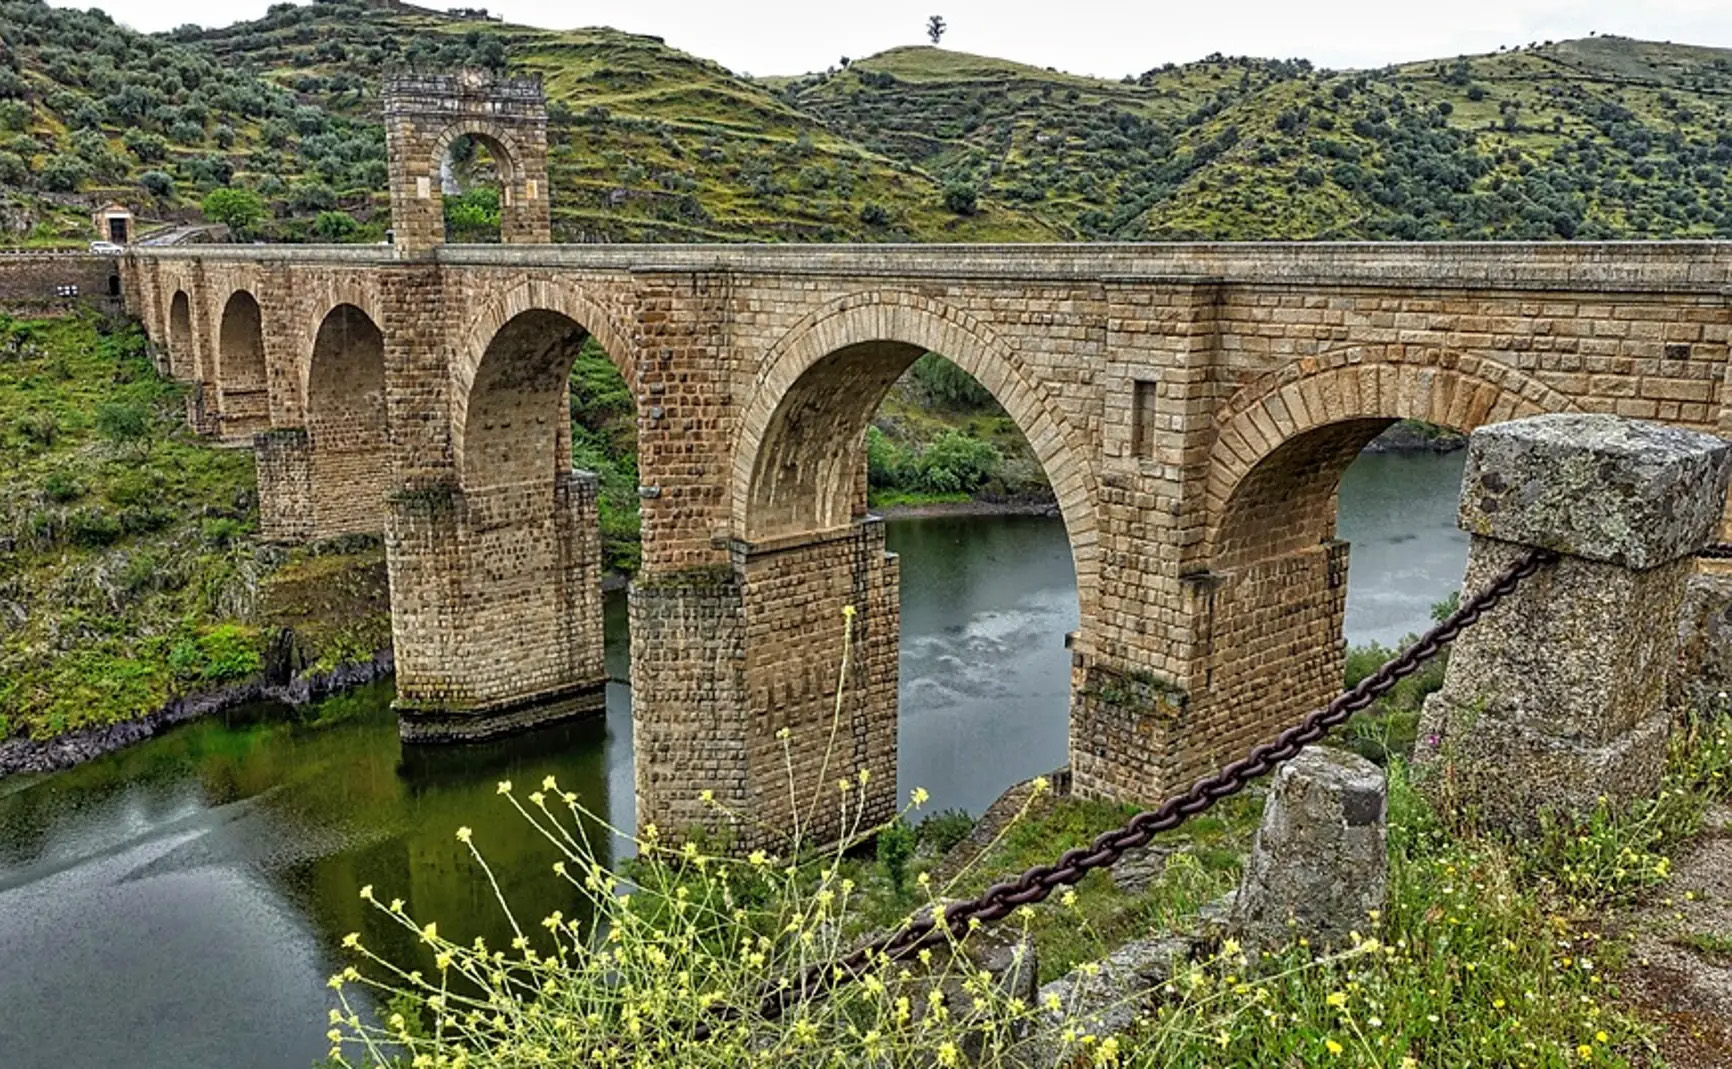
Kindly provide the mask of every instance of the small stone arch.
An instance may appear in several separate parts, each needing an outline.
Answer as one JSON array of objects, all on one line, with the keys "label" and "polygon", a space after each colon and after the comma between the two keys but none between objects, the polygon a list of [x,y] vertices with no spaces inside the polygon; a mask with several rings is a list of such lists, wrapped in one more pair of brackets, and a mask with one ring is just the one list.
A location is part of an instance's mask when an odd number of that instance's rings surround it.
[{"label": "small stone arch", "polygon": [[[871,291],[843,296],[800,320],[768,352],[743,415],[734,451],[731,503],[732,529],[747,540],[841,525],[851,518],[861,441],[867,424],[889,386],[922,352],[939,352],[973,377],[996,398],[1026,436],[1051,481],[1070,540],[1080,589],[1088,589],[1095,576],[1097,542],[1094,481],[1082,449],[1027,372],[1013,347],[969,314],[936,300],[905,291]],[[794,475],[790,494],[778,491],[778,470]],[[816,468],[793,469],[817,456]],[[805,414],[809,433],[794,425]],[[860,370],[844,371],[852,361]]]},{"label": "small stone arch", "polygon": [[191,300],[185,289],[176,289],[170,301],[168,321],[168,347],[170,375],[177,380],[192,380],[202,378],[202,370],[195,344],[191,315]]},{"label": "small stone arch", "polygon": [[313,325],[310,334],[301,336],[304,340],[303,358],[297,363],[295,385],[300,412],[304,414],[310,412],[313,396],[315,367],[321,333],[334,315],[347,306],[362,315],[374,328],[381,329],[382,312],[376,291],[357,278],[340,277],[324,291],[309,322]]},{"label": "small stone arch", "polygon": [[251,290],[237,288],[226,298],[219,321],[215,377],[222,433],[225,438],[246,437],[269,426],[268,367],[262,307]]},{"label": "small stone arch", "polygon": [[1574,401],[1533,377],[1493,360],[1435,349],[1392,357],[1375,349],[1354,347],[1295,362],[1243,385],[1219,414],[1206,492],[1209,523],[1206,551],[1216,568],[1318,542],[1333,536],[1335,491],[1343,471],[1370,440],[1395,421],[1412,418],[1466,432],[1486,424],[1548,412],[1576,411]]},{"label": "small stone arch", "polygon": [[544,243],[552,238],[547,172],[545,92],[538,78],[504,79],[482,70],[465,70],[453,75],[396,75],[385,81],[384,96],[394,236],[400,253],[419,256],[446,240],[438,169],[454,140],[467,135],[482,140],[500,163],[502,185],[501,240],[506,243]]},{"label": "small stone arch", "polygon": [[[453,452],[464,489],[535,480],[547,455],[569,448],[569,427],[563,404],[572,363],[586,336],[593,335],[634,393],[636,386],[634,353],[629,336],[603,308],[573,288],[555,282],[525,282],[494,299],[480,311],[460,347],[452,370]],[[554,408],[559,411],[550,428],[540,426]]]}]

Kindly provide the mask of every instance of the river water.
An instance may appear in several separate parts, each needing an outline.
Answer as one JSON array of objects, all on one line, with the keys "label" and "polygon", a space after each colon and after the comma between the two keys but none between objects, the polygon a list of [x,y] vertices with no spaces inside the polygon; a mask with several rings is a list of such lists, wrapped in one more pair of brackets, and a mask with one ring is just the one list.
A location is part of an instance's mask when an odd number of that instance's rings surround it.
[{"label": "river water", "polygon": [[[0,1068],[17,1069],[118,1066],[306,1068],[325,1054],[326,977],[345,962],[338,944],[352,930],[399,962],[417,949],[360,902],[356,889],[368,883],[460,941],[481,933],[500,946],[509,932],[453,830],[470,824],[515,905],[531,918],[570,905],[546,869],[553,859],[493,792],[500,778],[531,785],[550,773],[618,827],[632,826],[629,691],[612,685],[606,718],[543,730],[496,743],[447,748],[401,748],[384,683],[299,711],[254,709],[186,725],[137,746],[53,776],[0,780]],[[1069,659],[1062,642],[1078,620],[1073,570],[1062,526],[1054,518],[978,517],[892,521],[887,540],[903,561],[899,789],[926,786],[934,808],[982,809],[1009,784],[1065,762]],[[1429,608],[1459,584],[1466,542],[1453,523],[1462,458],[1368,454],[1350,469],[1341,490],[1341,535],[1354,543],[1346,625],[1349,641],[1393,643],[1428,624]],[[616,679],[628,674],[624,600],[609,602],[609,661]]]}]

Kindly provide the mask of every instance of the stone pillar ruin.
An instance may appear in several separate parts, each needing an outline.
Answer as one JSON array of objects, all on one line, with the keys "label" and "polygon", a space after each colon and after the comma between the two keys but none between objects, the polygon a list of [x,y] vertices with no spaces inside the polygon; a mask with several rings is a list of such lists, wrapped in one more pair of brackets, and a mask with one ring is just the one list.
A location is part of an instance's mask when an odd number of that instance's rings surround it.
[{"label": "stone pillar ruin", "polygon": [[506,243],[547,243],[551,237],[546,135],[547,118],[545,92],[539,77],[506,79],[480,69],[467,69],[451,75],[409,74],[387,77],[383,90],[394,242],[401,257],[421,257],[445,241],[440,169],[452,142],[465,134],[483,141],[499,167],[501,183],[501,240]]},{"label": "stone pillar ruin", "polygon": [[1519,556],[1536,546],[1559,553],[1558,562],[1532,576],[1455,642],[1442,689],[1426,701],[1416,754],[1423,785],[1434,797],[1492,825],[1529,829],[1541,810],[1590,811],[1603,799],[1617,806],[1655,791],[1663,769],[1671,721],[1666,701],[1669,677],[1677,660],[1680,611],[1698,551],[1717,535],[1732,467],[1732,446],[1715,436],[1605,415],[1552,414],[1483,427],[1473,433],[1461,494],[1460,525],[1473,535],[1463,589],[1477,592]]},{"label": "stone pillar ruin", "polygon": [[555,481],[551,512],[541,483],[513,485],[472,492],[443,487],[401,490],[388,501],[387,537],[400,735],[407,741],[457,741],[483,738],[602,710],[605,706],[604,630],[597,480],[588,472],[570,471]]}]

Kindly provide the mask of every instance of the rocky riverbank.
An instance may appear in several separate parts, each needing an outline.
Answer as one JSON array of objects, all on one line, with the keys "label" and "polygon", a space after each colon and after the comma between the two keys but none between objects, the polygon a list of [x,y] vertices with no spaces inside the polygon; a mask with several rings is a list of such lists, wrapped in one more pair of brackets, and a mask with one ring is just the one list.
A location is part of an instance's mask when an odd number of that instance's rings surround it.
[{"label": "rocky riverbank", "polygon": [[392,651],[385,648],[366,661],[340,665],[328,670],[309,670],[275,682],[264,673],[223,686],[174,699],[143,717],[72,731],[43,741],[22,736],[0,741],[0,778],[22,773],[45,773],[65,769],[149,738],[172,726],[249,704],[268,701],[299,705],[390,676],[394,667]]}]

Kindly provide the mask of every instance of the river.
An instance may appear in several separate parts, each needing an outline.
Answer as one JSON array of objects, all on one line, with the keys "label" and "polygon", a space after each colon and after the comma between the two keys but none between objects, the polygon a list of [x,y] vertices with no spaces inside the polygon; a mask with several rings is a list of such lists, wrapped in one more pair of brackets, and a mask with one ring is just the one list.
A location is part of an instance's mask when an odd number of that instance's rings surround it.
[{"label": "river", "polygon": [[[469,824],[513,901],[532,918],[567,903],[545,868],[553,860],[493,792],[498,779],[534,784],[550,773],[621,828],[633,821],[629,690],[613,684],[606,717],[470,747],[404,749],[397,741],[385,683],[299,710],[251,709],[186,725],[140,745],[52,776],[0,779],[0,1066],[12,1069],[118,1066],[307,1068],[325,1054],[326,977],[343,963],[339,942],[351,930],[402,961],[416,950],[360,902],[356,889],[369,883],[461,941],[479,933],[503,944],[504,923],[453,831]],[[981,809],[1010,784],[1065,762],[1069,659],[1062,641],[1079,619],[1071,560],[1059,521],[1028,516],[892,520],[887,541],[903,560],[899,789],[928,788],[932,808]],[[1364,455],[1350,469],[1341,489],[1341,535],[1354,543],[1346,625],[1349,641],[1391,643],[1427,625],[1430,606],[1459,584],[1466,540],[1453,526],[1462,455]],[[610,671],[627,677],[626,621],[622,597],[608,608]]]}]

